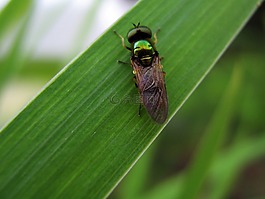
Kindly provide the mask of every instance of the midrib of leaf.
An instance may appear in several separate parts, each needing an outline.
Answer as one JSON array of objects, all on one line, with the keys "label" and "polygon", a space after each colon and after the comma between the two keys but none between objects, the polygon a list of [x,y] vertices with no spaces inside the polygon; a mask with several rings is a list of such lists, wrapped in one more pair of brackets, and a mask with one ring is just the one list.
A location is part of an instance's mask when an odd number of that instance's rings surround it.
[{"label": "midrib of leaf", "polygon": [[[0,196],[11,198],[21,196],[25,198],[31,197],[46,198],[51,197],[66,198],[102,198],[108,194],[158,135],[166,124],[162,125],[155,124],[143,109],[141,117],[137,116],[138,106],[130,103],[111,104],[110,99],[114,94],[123,99],[128,95],[135,95],[137,92],[131,80],[132,76],[130,67],[123,66],[116,63],[117,59],[125,61],[129,59],[129,52],[124,51],[120,44],[120,40],[111,31],[115,29],[124,36],[130,27],[130,23],[139,21],[155,30],[160,27],[158,49],[161,55],[165,57],[163,61],[164,68],[167,73],[166,79],[169,101],[169,119],[173,116],[218,59],[223,51],[237,33],[254,10],[258,1],[240,0],[209,1],[201,0],[191,3],[184,0],[180,1],[171,0],[165,2],[155,1],[142,1],[128,13],[98,40],[85,52],[67,66],[59,75],[55,77],[43,92],[39,95],[7,126],[2,130],[0,142],[0,158],[3,163],[0,168]],[[229,21],[224,20],[224,16],[229,16]],[[218,26],[223,21],[222,29]]]}]

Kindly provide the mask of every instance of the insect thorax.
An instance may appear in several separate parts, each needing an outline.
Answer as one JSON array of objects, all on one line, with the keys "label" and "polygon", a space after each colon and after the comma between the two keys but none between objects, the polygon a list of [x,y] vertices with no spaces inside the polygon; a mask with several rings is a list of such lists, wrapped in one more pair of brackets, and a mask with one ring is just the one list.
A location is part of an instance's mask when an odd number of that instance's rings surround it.
[{"label": "insect thorax", "polygon": [[151,43],[146,40],[140,40],[136,42],[135,42],[133,46],[133,55],[139,59],[139,61],[144,65],[142,66],[147,66],[151,65],[153,56],[154,54],[154,50],[151,44]]}]

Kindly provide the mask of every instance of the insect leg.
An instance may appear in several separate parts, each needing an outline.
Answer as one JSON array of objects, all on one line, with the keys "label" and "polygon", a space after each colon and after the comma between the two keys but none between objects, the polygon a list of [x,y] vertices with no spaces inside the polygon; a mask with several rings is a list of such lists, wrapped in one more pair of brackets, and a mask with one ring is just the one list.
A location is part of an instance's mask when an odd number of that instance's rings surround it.
[{"label": "insect leg", "polygon": [[118,33],[114,30],[113,32],[119,37],[120,37],[120,38],[122,41],[122,46],[126,49],[130,50],[131,52],[131,48],[126,46],[124,40],[124,38]]},{"label": "insect leg", "polygon": [[141,103],[140,103],[138,112],[138,116],[141,116]]},{"label": "insect leg", "polygon": [[136,79],[136,75],[135,77],[134,75],[133,80],[135,84],[136,88],[138,88],[137,80]]},{"label": "insect leg", "polygon": [[159,28],[154,34],[154,41],[153,41],[155,45],[157,43],[158,39],[157,38],[157,34],[160,30]]},{"label": "insect leg", "polygon": [[131,65],[131,63],[122,61],[121,60],[117,60],[118,63],[121,64]]}]

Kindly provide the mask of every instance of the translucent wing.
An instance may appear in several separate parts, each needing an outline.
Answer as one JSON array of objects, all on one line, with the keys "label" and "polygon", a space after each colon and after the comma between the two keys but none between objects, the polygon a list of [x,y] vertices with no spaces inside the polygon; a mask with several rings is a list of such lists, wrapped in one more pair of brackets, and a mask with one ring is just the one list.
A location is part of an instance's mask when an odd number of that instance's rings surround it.
[{"label": "translucent wing", "polygon": [[160,59],[158,55],[154,55],[152,63],[150,66],[142,66],[138,60],[133,57],[131,58],[132,66],[133,67],[139,92],[141,97],[141,101],[144,106],[151,117],[158,123],[163,123],[166,121],[168,113],[168,103],[166,90],[164,78],[164,73],[162,70],[162,66],[160,62]]}]

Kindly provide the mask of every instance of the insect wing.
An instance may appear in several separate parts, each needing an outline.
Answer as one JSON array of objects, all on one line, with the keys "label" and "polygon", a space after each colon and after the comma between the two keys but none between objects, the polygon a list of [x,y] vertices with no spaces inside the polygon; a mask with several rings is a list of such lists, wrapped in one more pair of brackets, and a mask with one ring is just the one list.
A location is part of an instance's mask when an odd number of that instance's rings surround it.
[{"label": "insect wing", "polygon": [[166,120],[168,113],[168,103],[166,90],[164,78],[164,74],[162,70],[162,66],[160,62],[160,58],[159,57],[155,55],[153,58],[152,65],[147,67],[143,67],[140,63],[135,60],[133,61],[132,59],[132,64],[134,69],[139,91],[141,98],[141,100],[150,116],[158,123],[164,123]]}]

